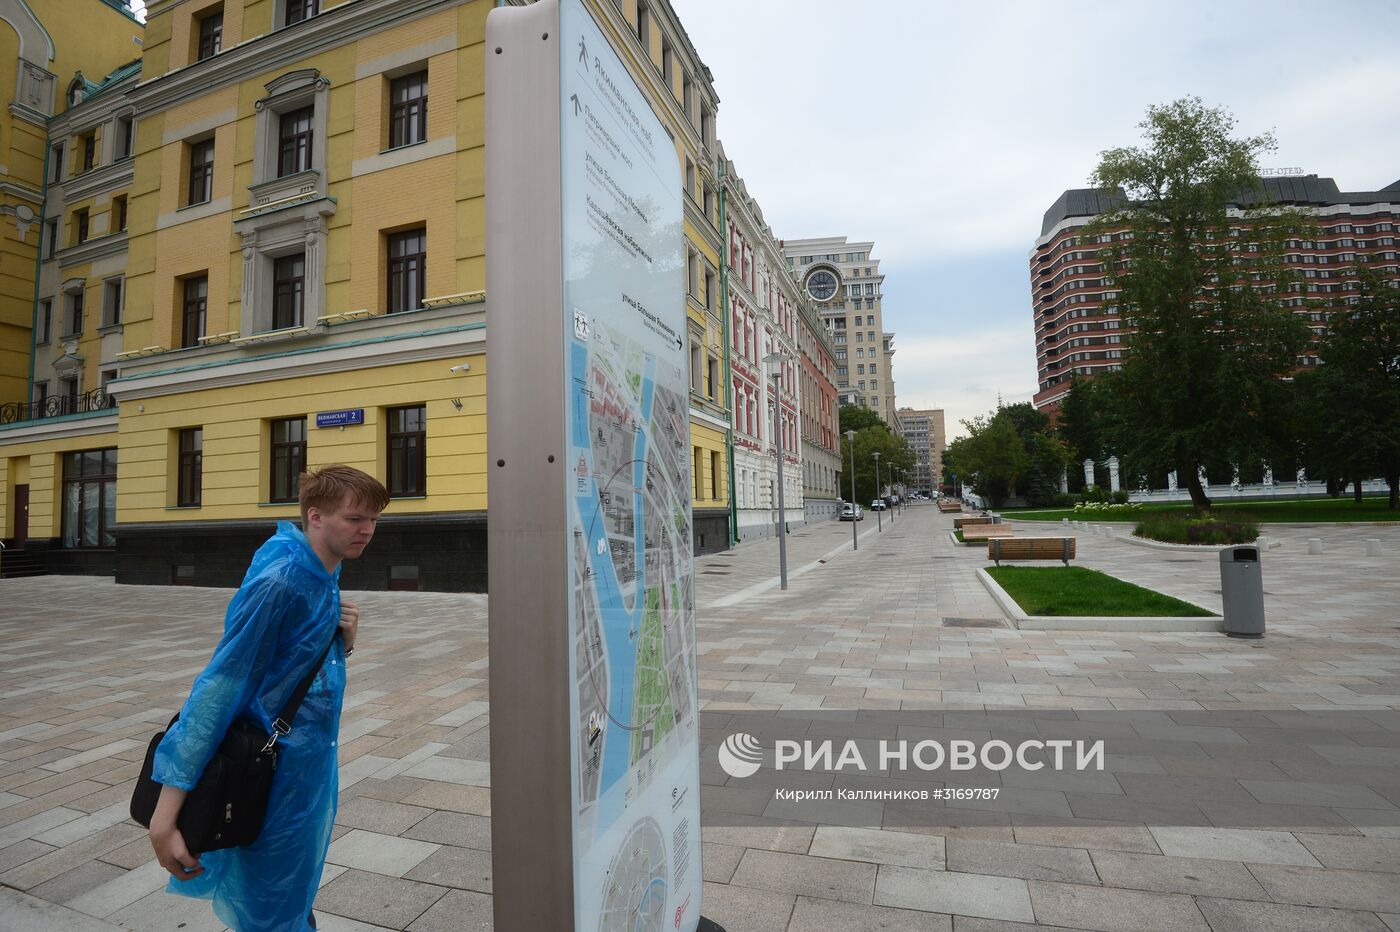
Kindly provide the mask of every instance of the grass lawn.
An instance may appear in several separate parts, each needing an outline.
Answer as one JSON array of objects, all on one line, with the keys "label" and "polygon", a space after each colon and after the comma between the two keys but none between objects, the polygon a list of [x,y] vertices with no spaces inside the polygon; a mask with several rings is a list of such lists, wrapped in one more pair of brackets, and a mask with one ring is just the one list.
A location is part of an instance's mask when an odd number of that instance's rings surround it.
[{"label": "grass lawn", "polygon": [[954,530],[955,537],[959,543],[966,543],[963,534],[962,529],[959,528]]},{"label": "grass lawn", "polygon": [[[1388,509],[1388,499],[1383,496],[1369,496],[1358,507],[1351,498],[1283,499],[1240,502],[1215,501],[1210,510],[1224,519],[1257,523],[1333,523],[1389,521],[1400,522],[1400,512]],[[1014,519],[1058,521],[1063,518],[1096,522],[1136,522],[1153,513],[1189,513],[1191,508],[1178,502],[1168,503],[1146,503],[1139,510],[1130,512],[1092,511],[1076,512],[1072,509],[1006,509],[1002,513]]]},{"label": "grass lawn", "polygon": [[1194,605],[1086,568],[1085,567],[988,567],[986,571],[1029,615],[1064,616],[1117,616],[1200,617],[1214,614]]}]

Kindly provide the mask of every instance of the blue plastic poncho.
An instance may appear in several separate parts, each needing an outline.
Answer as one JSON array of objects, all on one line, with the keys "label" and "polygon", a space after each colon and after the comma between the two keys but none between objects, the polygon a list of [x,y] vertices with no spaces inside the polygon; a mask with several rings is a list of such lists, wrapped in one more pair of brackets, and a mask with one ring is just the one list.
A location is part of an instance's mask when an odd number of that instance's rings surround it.
[{"label": "blue plastic poncho", "polygon": [[[158,783],[192,789],[235,717],[249,717],[268,728],[337,630],[340,612],[339,569],[329,574],[301,531],[288,522],[279,522],[277,533],[256,552],[242,585],[227,608],[224,634],[205,670],[198,676],[176,722],[158,746],[152,775]],[[272,787],[266,820],[258,840],[252,846],[214,851],[199,855],[205,873],[187,881],[170,880],[167,892],[211,899],[217,917],[238,932],[306,929],[330,840],[338,798],[337,737],[345,682],[344,649],[338,636],[292,722],[291,732],[279,740],[281,756]]]}]

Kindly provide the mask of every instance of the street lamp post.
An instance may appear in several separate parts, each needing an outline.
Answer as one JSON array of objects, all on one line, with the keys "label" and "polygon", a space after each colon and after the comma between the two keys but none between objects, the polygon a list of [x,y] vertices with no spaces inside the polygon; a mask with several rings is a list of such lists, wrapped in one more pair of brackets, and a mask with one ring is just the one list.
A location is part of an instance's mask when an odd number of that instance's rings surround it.
[{"label": "street lamp post", "polygon": [[[893,497],[898,497],[898,484],[897,479],[898,471],[897,467],[891,466],[892,494]],[[892,525],[895,521],[895,516],[898,509],[897,503],[891,510]]]},{"label": "street lamp post", "polygon": [[[873,455],[875,461],[876,479],[876,498],[883,504],[883,497],[881,494],[881,488],[879,468],[880,452],[876,451]],[[883,508],[876,508],[877,514],[877,531],[882,533],[882,516]]]},{"label": "street lamp post", "polygon": [[782,366],[790,357],[787,353],[779,351],[766,356],[763,360],[775,369],[772,373],[774,410],[773,427],[777,464],[777,525],[776,529],[779,545],[780,575],[780,588],[784,590],[788,589],[785,530],[785,506],[781,417],[780,385],[782,377]]},{"label": "street lamp post", "polygon": [[845,432],[850,450],[850,473],[852,516],[851,522],[853,535],[853,550],[858,550],[857,518],[859,507],[856,498],[854,468],[855,470],[854,445],[855,430],[851,429]]}]

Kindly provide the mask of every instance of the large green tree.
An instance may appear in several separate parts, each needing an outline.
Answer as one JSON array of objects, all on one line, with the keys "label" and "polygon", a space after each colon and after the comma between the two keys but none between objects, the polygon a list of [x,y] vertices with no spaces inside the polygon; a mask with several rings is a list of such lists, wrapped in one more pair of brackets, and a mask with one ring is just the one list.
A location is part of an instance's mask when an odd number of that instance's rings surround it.
[{"label": "large green tree", "polygon": [[1400,369],[1400,287],[1365,269],[1359,272],[1359,291],[1356,304],[1335,309],[1330,315],[1328,333],[1319,350],[1322,366],[1299,381],[1313,430],[1313,446],[1335,475],[1352,479],[1359,500],[1361,478],[1380,472],[1389,486],[1389,509],[1400,505]]},{"label": "large green tree", "polygon": [[956,475],[963,485],[974,490],[994,508],[1001,507],[1031,463],[1025,442],[1018,433],[1013,418],[998,410],[992,417],[980,416],[961,422],[968,434],[949,444],[944,455],[944,470]]},{"label": "large green tree", "polygon": [[[854,453],[856,489],[855,502],[863,504],[870,502],[892,485],[890,467],[902,469],[906,475],[911,474],[917,459],[915,453],[904,438],[893,433],[883,419],[868,409],[854,405],[843,405],[840,410],[842,473],[840,478],[839,493],[843,497],[851,494],[851,445],[846,436],[846,431],[855,430]],[[880,453],[878,486],[876,479],[876,452]]]},{"label": "large green tree", "polygon": [[1265,445],[1269,404],[1307,339],[1306,325],[1283,303],[1296,289],[1296,272],[1284,263],[1285,241],[1307,234],[1300,214],[1268,204],[1257,173],[1259,156],[1276,148],[1271,134],[1235,139],[1233,118],[1225,110],[1205,107],[1199,98],[1187,98],[1149,110],[1144,123],[1145,146],[1107,150],[1090,179],[1093,187],[1119,194],[1118,204],[1089,223],[1083,239],[1100,245],[1107,286],[1116,293],[1127,334],[1122,369],[1112,381],[1124,455],[1141,468],[1167,464],[1187,483],[1195,509],[1206,509],[1211,504],[1196,474],[1201,465]]}]

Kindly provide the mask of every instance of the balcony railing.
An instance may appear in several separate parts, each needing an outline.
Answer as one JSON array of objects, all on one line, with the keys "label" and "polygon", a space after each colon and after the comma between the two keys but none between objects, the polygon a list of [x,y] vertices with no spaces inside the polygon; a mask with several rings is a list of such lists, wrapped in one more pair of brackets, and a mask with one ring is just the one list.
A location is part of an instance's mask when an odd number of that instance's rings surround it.
[{"label": "balcony railing", "polygon": [[100,387],[81,395],[58,395],[27,403],[19,402],[0,404],[0,424],[9,424],[83,413],[116,409],[116,400]]}]

